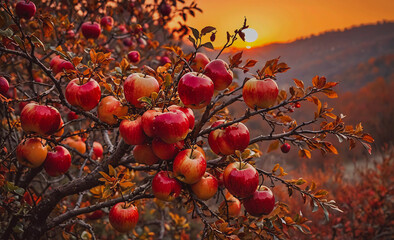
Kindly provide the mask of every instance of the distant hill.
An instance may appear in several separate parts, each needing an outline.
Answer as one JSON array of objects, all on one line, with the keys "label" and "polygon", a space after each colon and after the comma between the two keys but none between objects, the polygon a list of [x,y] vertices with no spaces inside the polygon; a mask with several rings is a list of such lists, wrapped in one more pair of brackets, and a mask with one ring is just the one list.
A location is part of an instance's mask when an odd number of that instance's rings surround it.
[{"label": "distant hill", "polygon": [[[394,73],[393,59],[390,55],[394,54],[394,22],[380,22],[376,24],[363,25],[344,30],[326,32],[319,35],[297,40],[289,43],[276,43],[248,50],[244,50],[244,55],[243,59],[254,59],[260,61],[256,66],[260,68],[263,63],[267,60],[281,56],[281,60],[285,61],[291,68],[288,72],[279,75],[278,82],[284,86],[289,83],[294,77],[308,82],[315,75],[325,76],[331,81],[335,80],[340,81],[341,91],[352,91],[357,90],[367,83],[372,81],[381,76],[386,77]],[[347,81],[346,76],[351,75],[355,75],[363,67],[363,74],[359,74],[359,78],[356,85],[351,80]],[[379,64],[379,70],[375,69],[375,73],[366,69],[368,65]]]}]

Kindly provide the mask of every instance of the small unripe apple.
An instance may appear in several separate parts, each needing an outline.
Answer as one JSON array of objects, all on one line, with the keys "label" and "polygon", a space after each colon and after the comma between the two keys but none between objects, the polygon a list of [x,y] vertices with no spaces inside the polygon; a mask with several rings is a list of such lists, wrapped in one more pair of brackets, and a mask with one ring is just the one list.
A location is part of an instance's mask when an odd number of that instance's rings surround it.
[{"label": "small unripe apple", "polygon": [[106,16],[104,17],[100,20],[100,24],[102,28],[103,27],[106,31],[111,31],[114,23],[114,19],[110,16]]},{"label": "small unripe apple", "polygon": [[99,23],[95,22],[86,22],[82,24],[81,28],[83,36],[88,39],[97,39],[101,33],[101,28]]},{"label": "small unripe apple", "polygon": [[35,15],[36,11],[36,7],[34,3],[31,1],[22,0],[16,4],[15,11],[16,15],[21,18],[28,20]]},{"label": "small unripe apple", "polygon": [[132,63],[137,64],[140,60],[140,53],[137,51],[130,51],[127,56],[128,56],[129,61]]},{"label": "small unripe apple", "polygon": [[75,31],[71,29],[67,31],[66,34],[66,39],[71,40],[69,39],[74,39],[75,37]]},{"label": "small unripe apple", "polygon": [[284,143],[281,147],[281,151],[284,153],[288,153],[289,152],[291,147],[289,143]]},{"label": "small unripe apple", "polygon": [[44,164],[44,168],[48,175],[54,177],[61,175],[67,172],[71,165],[71,156],[68,150],[62,146],[57,146],[47,153],[47,156]]},{"label": "small unripe apple", "polygon": [[67,117],[68,121],[72,121],[73,120],[78,119],[78,117],[79,117],[77,113],[73,111],[69,111],[71,112],[68,112]]},{"label": "small unripe apple", "polygon": [[0,77],[0,94],[4,95],[4,97],[7,93],[9,89],[9,83],[7,79],[3,77]]},{"label": "small unripe apple", "polygon": [[180,195],[181,191],[182,188],[180,183],[175,179],[172,172],[164,171],[160,171],[160,172],[156,174],[152,181],[152,191],[156,198],[165,201],[172,201]]},{"label": "small unripe apple", "polygon": [[16,154],[18,162],[23,165],[32,168],[36,168],[42,165],[44,162],[47,156],[47,149],[42,139],[36,138],[28,138],[30,139],[23,140],[19,143],[16,150]]},{"label": "small unripe apple", "polygon": [[101,219],[103,217],[104,213],[101,209],[99,209],[91,213],[87,214],[86,213],[86,218],[90,220],[94,220]]},{"label": "small unripe apple", "polygon": [[133,229],[136,225],[138,221],[139,215],[137,208],[133,205],[122,202],[118,203],[112,207],[109,213],[109,220],[113,228],[120,232],[127,232]]}]

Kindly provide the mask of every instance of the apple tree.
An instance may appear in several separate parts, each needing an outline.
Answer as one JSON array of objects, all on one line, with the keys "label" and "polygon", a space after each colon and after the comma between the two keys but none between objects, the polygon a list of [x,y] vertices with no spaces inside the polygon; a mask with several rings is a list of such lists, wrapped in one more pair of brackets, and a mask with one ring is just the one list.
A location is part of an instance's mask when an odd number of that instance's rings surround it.
[{"label": "apple tree", "polygon": [[[258,65],[256,60],[243,60],[241,51],[225,59],[222,53],[238,39],[245,39],[242,30],[248,28],[246,20],[240,28],[227,35],[227,42],[211,60],[201,50],[207,48],[212,50],[217,30],[209,25],[200,30],[185,25],[187,18],[201,11],[195,2],[188,3],[183,0],[153,1],[135,0],[23,1],[2,1],[0,8],[0,90],[2,126],[0,132],[0,199],[0,234],[3,239],[37,239],[41,238],[90,239],[114,239],[119,236],[135,239],[188,239],[189,235],[205,239],[277,239],[290,238],[288,229],[296,229],[305,233],[310,231],[306,218],[301,215],[291,216],[287,204],[289,198],[275,199],[275,186],[284,186],[288,191],[288,196],[298,195],[315,211],[320,209],[328,219],[330,211],[341,211],[334,200],[327,199],[328,192],[301,178],[293,180],[278,163],[270,170],[258,166],[264,157],[259,142],[269,142],[269,151],[280,148],[283,153],[297,150],[301,157],[311,158],[311,151],[338,154],[330,140],[335,135],[341,142],[347,141],[352,149],[358,141],[370,152],[372,137],[364,132],[360,123],[355,127],[345,125],[342,115],[335,115],[334,110],[320,100],[321,96],[337,97],[334,88],[338,83],[327,81],[325,77],[315,76],[309,85],[294,78],[294,85],[285,91],[275,82],[289,67],[278,59],[267,60],[255,73],[249,70]],[[298,122],[291,115],[305,101],[316,105],[315,116],[308,120]],[[251,129],[249,119],[256,119],[267,124],[267,129]],[[243,112],[231,115],[230,110],[233,105],[242,106]],[[234,75],[235,71],[244,73],[246,77],[238,80]],[[191,44],[184,49],[179,46],[183,39]]]}]

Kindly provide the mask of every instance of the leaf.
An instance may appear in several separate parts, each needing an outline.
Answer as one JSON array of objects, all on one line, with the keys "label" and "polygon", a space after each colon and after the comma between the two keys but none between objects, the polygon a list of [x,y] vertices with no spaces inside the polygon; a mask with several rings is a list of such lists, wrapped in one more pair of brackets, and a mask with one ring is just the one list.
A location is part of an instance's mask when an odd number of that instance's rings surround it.
[{"label": "leaf", "polygon": [[313,77],[312,82],[313,86],[317,88],[319,79],[319,76],[315,75],[317,76]]},{"label": "leaf", "polygon": [[241,31],[239,32],[238,33],[241,39],[245,42],[245,33]]},{"label": "leaf", "polygon": [[295,83],[297,87],[304,89],[304,85],[303,81],[297,79],[293,79],[293,80]]},{"label": "leaf", "polygon": [[362,139],[367,142],[372,143],[374,142],[374,139],[368,134],[363,134]]},{"label": "leaf", "polygon": [[247,60],[245,65],[244,66],[244,67],[249,68],[256,66],[254,65],[259,61],[253,60]]},{"label": "leaf", "polygon": [[112,181],[112,179],[109,175],[102,171],[98,172],[108,181]]},{"label": "leaf", "polygon": [[45,51],[45,47],[41,40],[37,37],[35,35],[31,35],[32,43],[39,47],[43,48],[44,52]]},{"label": "leaf", "polygon": [[200,34],[198,30],[194,28],[189,26],[189,27],[191,30],[193,35],[196,40],[200,38]]},{"label": "leaf", "polygon": [[208,27],[204,27],[201,31],[202,36],[203,36],[215,30],[216,30],[216,28],[211,26],[206,26]]},{"label": "leaf", "polygon": [[324,144],[327,150],[329,150],[329,152],[331,152],[335,154],[338,154],[338,152],[336,148],[330,143],[329,142],[325,142]]},{"label": "leaf", "polygon": [[214,48],[211,42],[207,42],[201,45],[204,46],[202,47],[208,48],[213,50]]},{"label": "leaf", "polygon": [[278,170],[280,166],[279,163],[277,163],[272,170],[273,173],[277,171]]},{"label": "leaf", "polygon": [[322,189],[320,190],[314,194],[314,197],[319,198],[321,198],[327,195],[328,193],[328,191]]},{"label": "leaf", "polygon": [[326,89],[322,91],[327,97],[332,98],[338,98],[338,94],[334,91],[330,89]]},{"label": "leaf", "polygon": [[298,152],[300,157],[305,157],[310,159],[311,158],[311,154],[309,150],[305,149],[301,150]]},{"label": "leaf", "polygon": [[117,174],[116,175],[116,170],[110,165],[108,165],[109,173],[110,176],[116,176]]},{"label": "leaf", "polygon": [[189,42],[190,40],[195,48],[196,45],[196,42],[194,38],[190,35],[188,37]]},{"label": "leaf", "polygon": [[268,148],[267,153],[268,153],[277,149],[278,149],[280,141],[279,143],[279,140],[276,140],[272,142],[271,143]]},{"label": "leaf", "polygon": [[43,26],[44,36],[46,37],[50,37],[52,34],[54,30],[54,25],[50,18],[48,17],[47,17],[43,19]]},{"label": "leaf", "polygon": [[242,61],[240,60],[242,57],[243,52],[241,52],[243,51],[239,52],[232,56],[231,55],[229,59],[230,61],[230,65],[233,66],[238,66]]}]

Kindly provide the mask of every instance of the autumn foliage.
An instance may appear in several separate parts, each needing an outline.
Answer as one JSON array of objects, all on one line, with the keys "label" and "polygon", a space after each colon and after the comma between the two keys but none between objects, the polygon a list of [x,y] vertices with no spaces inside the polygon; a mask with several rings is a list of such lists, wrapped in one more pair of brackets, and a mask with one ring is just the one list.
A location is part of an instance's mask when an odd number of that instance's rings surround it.
[{"label": "autumn foliage", "polygon": [[[201,52],[212,48],[218,30],[211,26],[197,29],[186,25],[187,19],[201,11],[195,2],[188,3],[182,0],[164,1],[120,1],[3,1],[0,6],[0,90],[2,126],[0,132],[0,234],[3,239],[80,239],[115,239],[119,237],[137,239],[292,239],[300,233],[315,236],[322,230],[310,224],[308,218],[318,221],[315,215],[292,214],[307,205],[310,212],[319,211],[327,219],[341,227],[328,234],[358,237],[383,233],[369,225],[363,229],[371,216],[387,224],[386,210],[365,209],[369,217],[356,210],[354,204],[342,190],[359,195],[360,205],[368,203],[375,207],[382,207],[390,186],[381,181],[391,163],[392,157],[384,160],[379,173],[365,172],[360,177],[364,180],[357,186],[340,182],[337,189],[326,190],[312,180],[307,181],[277,164],[261,167],[260,163],[279,147],[284,154],[290,151],[297,152],[298,156],[313,161],[312,151],[335,156],[338,152],[331,139],[335,137],[352,149],[358,144],[371,153],[372,136],[364,132],[361,123],[346,125],[342,114],[338,114],[324,99],[337,97],[336,83],[320,75],[308,80],[294,79],[291,87],[285,90],[274,81],[291,68],[278,58],[259,63],[252,59],[243,59],[242,52],[233,54],[226,60],[221,54],[238,39],[245,40],[243,30],[249,27],[246,19],[233,33],[227,32],[227,43],[215,52],[216,57],[210,59]],[[312,118],[297,120],[293,114],[307,102],[314,106]],[[345,216],[351,213],[366,219],[357,226]],[[265,128],[251,128],[251,119],[267,124]],[[241,111],[231,114],[229,110],[235,104],[242,105]],[[376,186],[382,191],[381,195],[367,190]],[[235,72],[247,74],[245,78],[237,79]],[[296,205],[294,198],[302,199],[302,204]],[[379,184],[368,185],[367,178]],[[260,66],[256,73],[250,70]],[[184,41],[190,46],[181,47]]]}]

